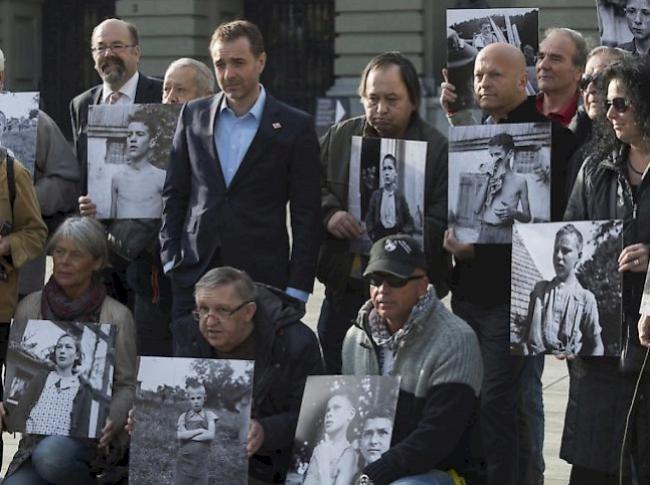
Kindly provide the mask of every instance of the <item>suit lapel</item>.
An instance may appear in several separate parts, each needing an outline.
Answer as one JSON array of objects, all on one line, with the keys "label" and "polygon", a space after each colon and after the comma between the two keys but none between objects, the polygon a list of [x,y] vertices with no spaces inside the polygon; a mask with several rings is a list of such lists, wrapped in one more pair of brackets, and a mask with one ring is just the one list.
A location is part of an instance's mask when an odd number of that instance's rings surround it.
[{"label": "suit lapel", "polygon": [[232,189],[246,174],[252,170],[258,160],[268,149],[274,136],[276,136],[276,132],[281,129],[281,125],[277,116],[277,102],[267,92],[267,95],[259,127],[243,159],[230,184],[229,189]]},{"label": "suit lapel", "polygon": [[222,92],[213,96],[209,111],[207,113],[208,119],[201,119],[201,125],[209,128],[208,130],[202,131],[203,145],[207,147],[210,160],[215,160],[216,165],[215,169],[219,183],[222,189],[226,191],[226,184],[216,146],[215,138],[218,109],[223,98],[223,93]]}]

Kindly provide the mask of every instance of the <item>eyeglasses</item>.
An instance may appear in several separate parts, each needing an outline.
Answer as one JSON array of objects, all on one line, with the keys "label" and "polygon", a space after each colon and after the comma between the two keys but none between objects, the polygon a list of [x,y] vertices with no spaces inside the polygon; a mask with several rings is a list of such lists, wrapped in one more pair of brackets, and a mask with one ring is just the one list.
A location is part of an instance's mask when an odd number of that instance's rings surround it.
[{"label": "eyeglasses", "polygon": [[253,302],[255,300],[247,300],[242,303],[233,309],[232,310],[224,307],[220,307],[215,309],[204,307],[200,307],[193,311],[192,314],[195,320],[199,321],[211,315],[218,317],[222,319],[226,319],[230,317],[239,311],[247,305]]},{"label": "eyeglasses", "polygon": [[615,111],[621,114],[626,112],[631,106],[631,102],[624,98],[618,97],[611,100],[606,100],[605,103],[606,113],[612,106]]},{"label": "eyeglasses", "polygon": [[381,273],[372,273],[366,277],[367,281],[372,286],[378,287],[385,283],[394,288],[400,288],[405,286],[411,281],[420,279],[425,277],[427,275],[419,275],[413,276],[406,278],[399,277],[391,274]]},{"label": "eyeglasses", "polygon": [[581,77],[581,78],[579,82],[579,88],[582,90],[586,90],[590,83],[594,83],[595,84],[599,82],[600,78],[598,74],[591,75],[585,74]]},{"label": "eyeglasses", "polygon": [[90,48],[93,55],[102,54],[109,50],[115,53],[119,53],[128,48],[134,47],[138,44],[128,44],[117,43],[106,46],[102,45]]}]

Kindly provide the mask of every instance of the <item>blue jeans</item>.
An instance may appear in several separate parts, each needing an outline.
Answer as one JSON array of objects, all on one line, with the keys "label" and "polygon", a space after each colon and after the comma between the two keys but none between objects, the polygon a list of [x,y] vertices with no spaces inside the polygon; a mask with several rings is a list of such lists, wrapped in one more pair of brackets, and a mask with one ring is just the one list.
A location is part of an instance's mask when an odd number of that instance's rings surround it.
[{"label": "blue jeans", "polygon": [[319,340],[323,354],[326,369],[328,374],[340,374],[342,363],[341,353],[343,341],[348,330],[353,324],[362,305],[367,301],[368,296],[363,290],[346,290],[338,292],[327,292],[322,305],[317,327]]},{"label": "blue jeans", "polygon": [[432,470],[424,474],[412,476],[404,477],[392,482],[392,485],[453,485],[453,481],[450,475],[444,471],[436,470]]},{"label": "blue jeans", "polygon": [[96,479],[91,475],[89,466],[90,456],[90,450],[83,442],[66,436],[48,436],[38,443],[30,459],[23,464],[14,474],[4,480],[4,485],[45,485],[49,484],[60,485],[91,485],[96,483]]}]

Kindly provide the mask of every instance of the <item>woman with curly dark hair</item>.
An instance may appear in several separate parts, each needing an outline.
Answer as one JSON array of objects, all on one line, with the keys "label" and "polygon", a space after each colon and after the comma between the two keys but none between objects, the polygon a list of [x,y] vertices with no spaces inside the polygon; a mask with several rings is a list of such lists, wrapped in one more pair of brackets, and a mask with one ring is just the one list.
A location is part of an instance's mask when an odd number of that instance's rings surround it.
[{"label": "woman with curly dark hair", "polygon": [[[615,135],[606,150],[597,149],[594,153],[605,153],[585,160],[576,181],[565,215],[565,220],[589,220],[622,219],[624,224],[624,248],[617,258],[618,267],[623,276],[623,339],[624,355],[622,359],[576,357],[570,368],[570,388],[560,456],[573,465],[570,484],[618,484],[619,473],[628,478],[626,484],[636,475],[640,484],[650,484],[650,377],[647,372],[640,376],[643,351],[639,344],[637,329],[639,309],[650,250],[650,138],[650,65],[645,57],[626,57],[606,68],[602,75],[602,99],[608,122]],[[622,463],[620,457],[628,411],[632,404],[637,379],[640,386],[630,418]]]}]

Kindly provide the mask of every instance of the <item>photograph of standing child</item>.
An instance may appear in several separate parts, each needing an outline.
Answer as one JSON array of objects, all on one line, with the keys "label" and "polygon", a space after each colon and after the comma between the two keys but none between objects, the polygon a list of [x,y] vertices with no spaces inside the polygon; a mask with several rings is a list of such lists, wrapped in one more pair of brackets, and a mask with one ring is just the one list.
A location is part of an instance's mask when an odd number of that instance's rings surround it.
[{"label": "photograph of standing child", "polygon": [[192,383],[187,386],[186,391],[189,397],[189,409],[179,416],[177,426],[177,438],[179,442],[179,447],[174,485],[208,485],[208,464],[212,442],[215,438],[215,429],[218,418],[214,412],[204,408],[206,397],[206,389],[202,383]]},{"label": "photograph of standing child", "polygon": [[338,390],[328,399],[324,419],[324,432],[322,440],[318,443],[313,452],[302,485],[319,485],[323,484],[340,485],[350,485],[357,471],[357,464],[358,456],[349,439],[348,432],[350,426],[356,415],[355,404],[358,399],[352,396],[351,391]]},{"label": "photograph of standing child", "polygon": [[151,149],[155,131],[154,120],[136,111],[129,119],[126,137],[126,157],[127,164],[125,169],[114,174],[111,181],[111,201],[110,218],[159,218],[162,213],[162,191],[167,171],[158,168],[152,164]]},{"label": "photograph of standing child", "polygon": [[556,275],[551,281],[541,281],[536,284],[531,294],[527,319],[529,327],[528,343],[528,353],[533,354],[546,353],[590,356],[603,355],[604,351],[597,303],[594,294],[581,285],[576,275],[576,270],[582,259],[583,245],[583,235],[572,223],[559,228],[555,236],[553,255],[553,265]]},{"label": "photograph of standing child", "polygon": [[513,172],[512,161],[515,147],[513,137],[507,133],[499,133],[491,138],[488,143],[488,150],[491,160],[482,164],[479,169],[486,179],[485,183],[479,191],[476,200],[475,213],[481,215],[481,224],[478,243],[511,243],[511,224],[516,220],[520,222],[529,222],[531,218],[527,181],[523,176]]}]

